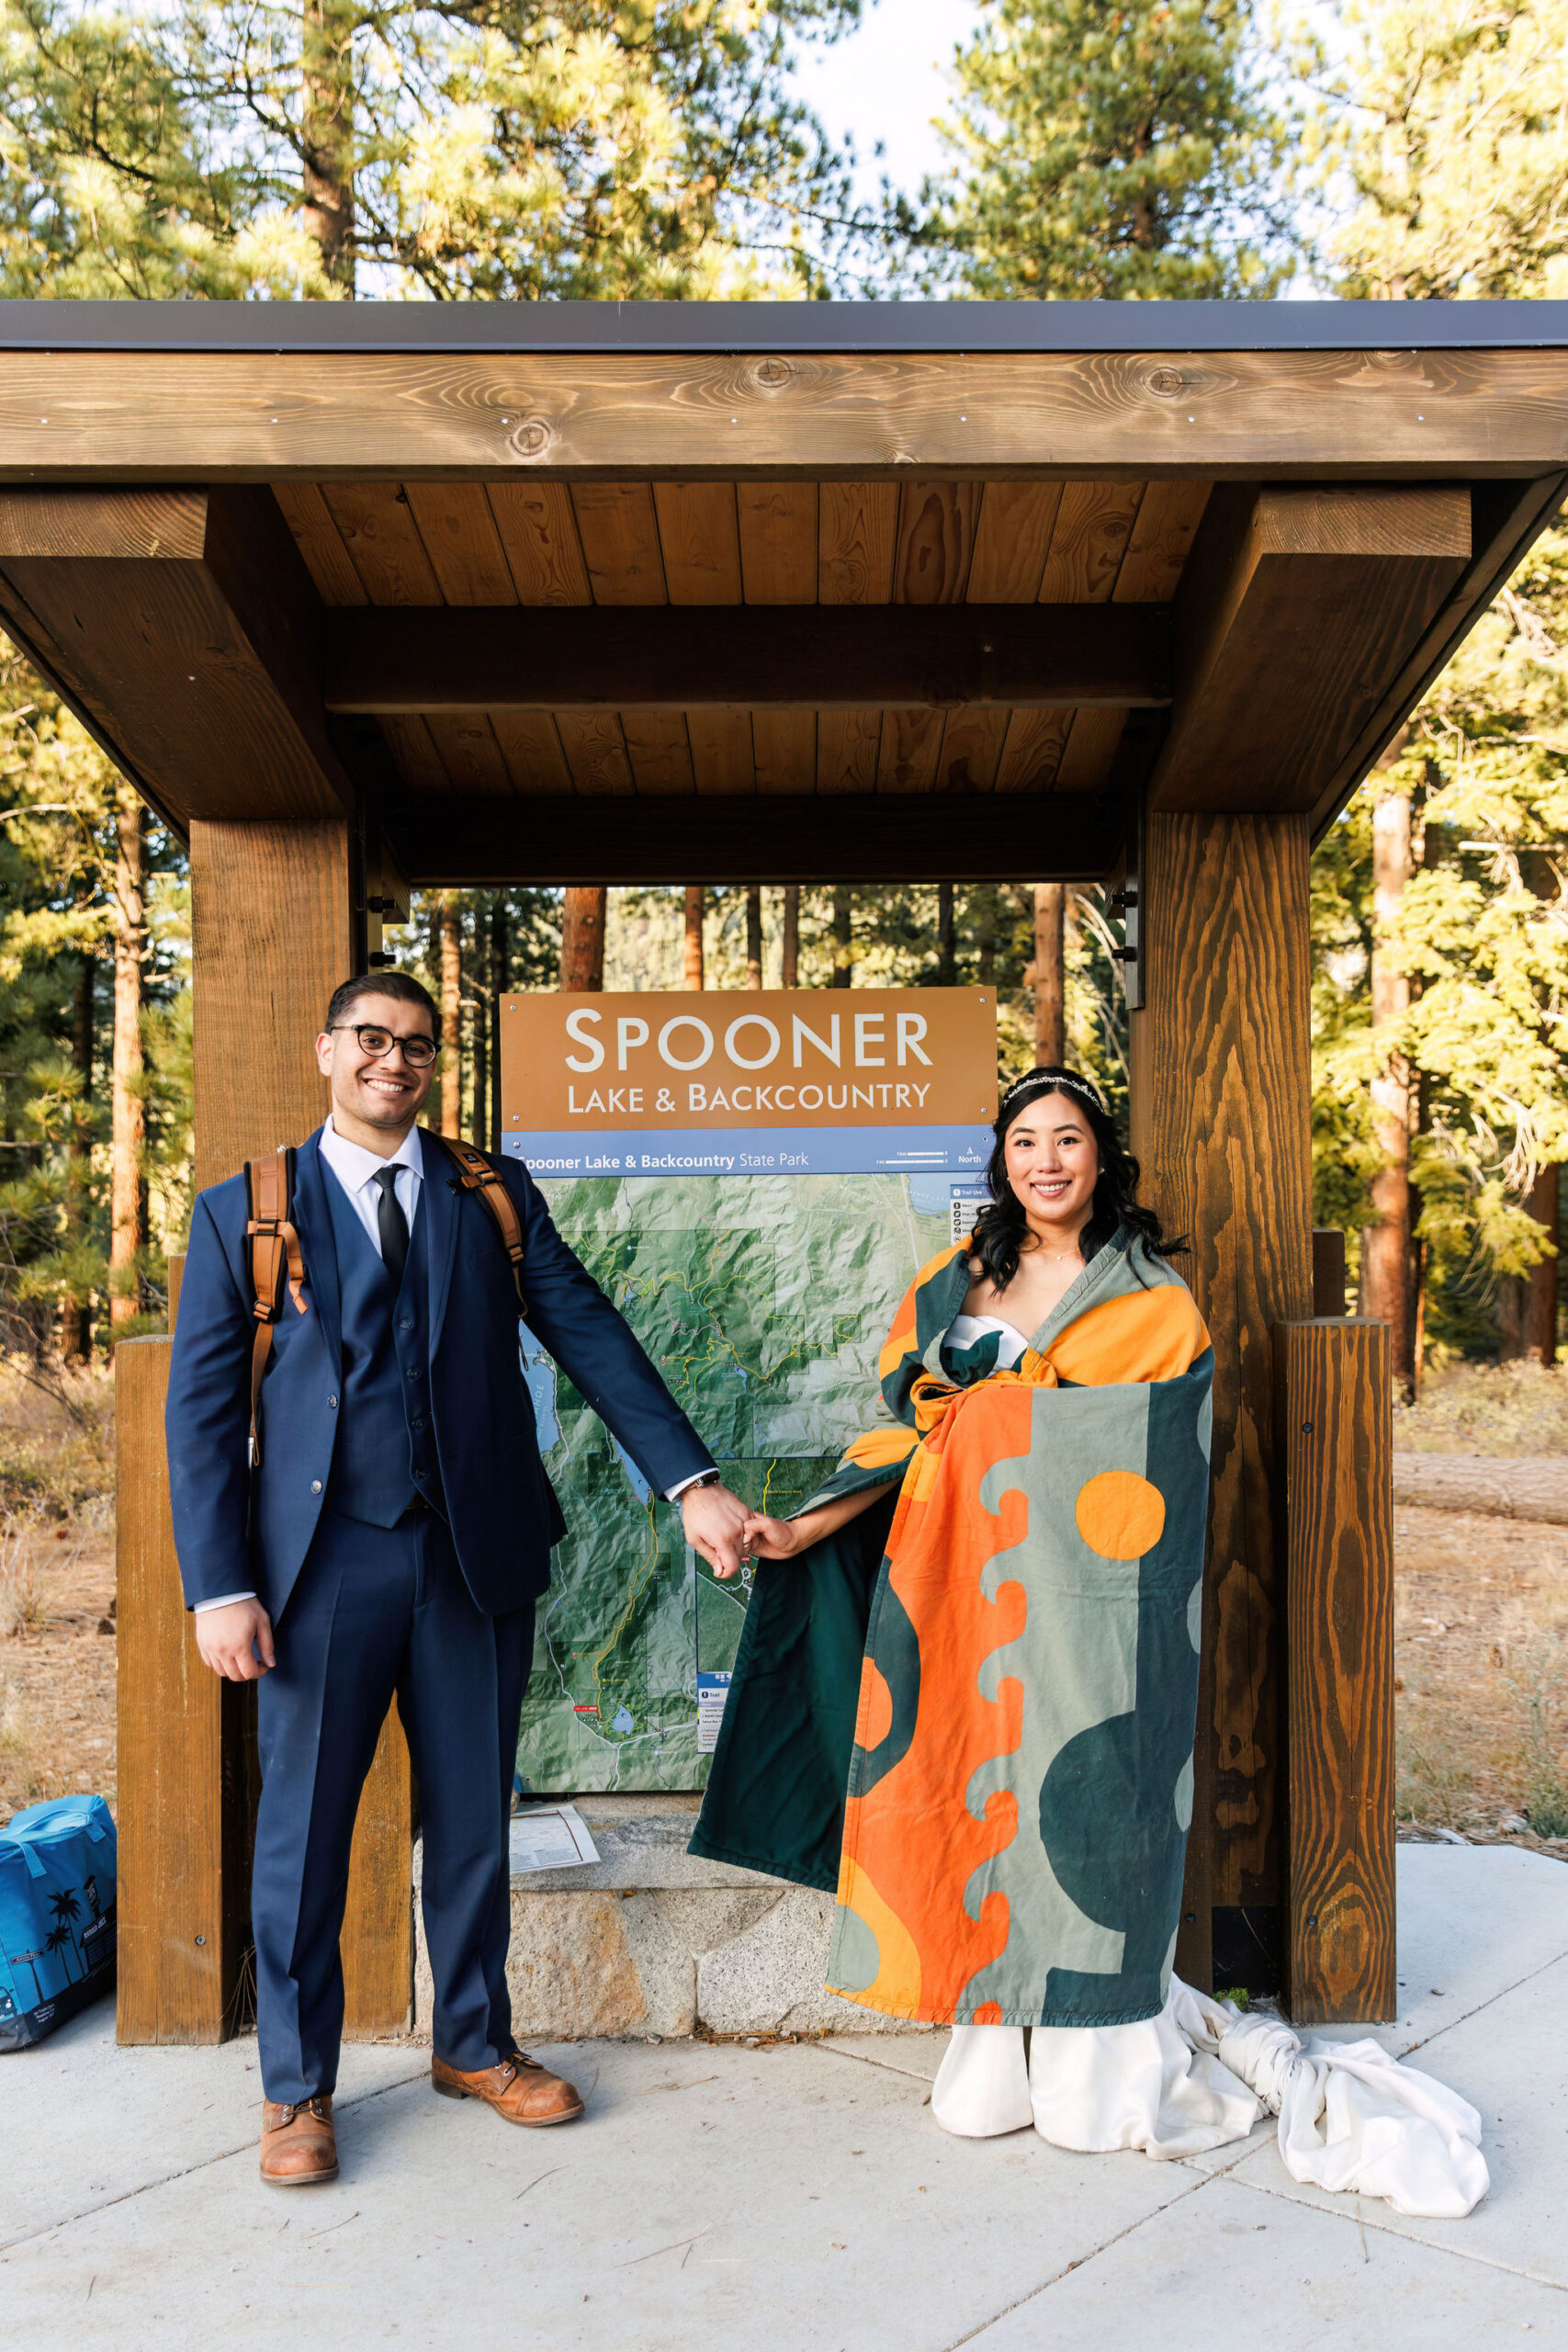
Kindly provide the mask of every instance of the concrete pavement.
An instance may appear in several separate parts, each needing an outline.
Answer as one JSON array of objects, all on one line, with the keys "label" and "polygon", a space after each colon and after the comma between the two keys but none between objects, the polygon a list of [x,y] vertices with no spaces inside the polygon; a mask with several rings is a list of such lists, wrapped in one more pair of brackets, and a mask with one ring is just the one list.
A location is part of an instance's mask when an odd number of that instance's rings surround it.
[{"label": "concrete pavement", "polygon": [[430,2094],[425,2052],[404,2044],[351,2048],[340,2093],[341,2181],[311,2193],[265,2192],[254,2178],[259,2087],[252,2040],[209,2051],[117,2051],[107,2006],[0,2068],[0,2341],[18,2350],[87,2337],[118,2351],[197,2339],[250,2346],[627,2346],[634,2352],[1204,2352],[1237,2335],[1285,2352],[1337,2339],[1349,2352],[1459,2352],[1521,2339],[1568,2346],[1568,1869],[1512,1849],[1401,1848],[1401,2018],[1379,2036],[1463,2092],[1484,2114],[1493,2195],[1466,2222],[1403,2222],[1373,2200],[1331,2199],[1289,2180],[1264,2125],[1247,2144],[1187,2163],[1066,2155],[1027,2132],[979,2144],[942,2136],[924,2107],[944,2037],[861,2035],[756,2050],[700,2042],[596,2041],[544,2052],[592,2094],[584,2123],[532,2134]]}]

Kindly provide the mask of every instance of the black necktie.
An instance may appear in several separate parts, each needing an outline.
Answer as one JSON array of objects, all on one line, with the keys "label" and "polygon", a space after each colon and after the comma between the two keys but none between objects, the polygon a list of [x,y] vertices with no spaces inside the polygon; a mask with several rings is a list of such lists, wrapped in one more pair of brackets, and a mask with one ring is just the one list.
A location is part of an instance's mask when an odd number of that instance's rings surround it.
[{"label": "black necktie", "polygon": [[374,1180],[380,1189],[377,1216],[381,1256],[395,1289],[400,1287],[408,1253],[410,1238],[408,1224],[395,1192],[397,1170],[389,1167],[376,1170]]}]

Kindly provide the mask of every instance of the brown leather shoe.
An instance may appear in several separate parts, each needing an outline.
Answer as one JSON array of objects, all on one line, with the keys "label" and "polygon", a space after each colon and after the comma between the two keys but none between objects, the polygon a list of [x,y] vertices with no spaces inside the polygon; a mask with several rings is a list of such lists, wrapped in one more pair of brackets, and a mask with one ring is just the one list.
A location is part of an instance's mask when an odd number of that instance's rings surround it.
[{"label": "brown leather shoe", "polygon": [[583,2100],[570,2083],[551,2074],[536,2060],[514,2049],[505,2060],[491,2069],[464,2073],[433,2056],[433,2087],[443,2096],[457,2098],[475,2097],[485,2101],[508,2122],[536,2129],[572,2121],[583,2113]]},{"label": "brown leather shoe", "polygon": [[265,2103],[260,2163],[261,2179],[275,2186],[310,2185],[337,2178],[338,2171],[331,2095],[317,2095],[299,2104]]}]

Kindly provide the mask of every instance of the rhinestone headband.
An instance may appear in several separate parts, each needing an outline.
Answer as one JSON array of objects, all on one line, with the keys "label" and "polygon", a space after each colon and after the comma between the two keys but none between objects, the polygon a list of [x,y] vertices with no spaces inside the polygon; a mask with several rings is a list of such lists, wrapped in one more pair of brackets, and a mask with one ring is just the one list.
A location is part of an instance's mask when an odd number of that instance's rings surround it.
[{"label": "rhinestone headband", "polygon": [[1096,1089],[1088,1081],[1070,1073],[1040,1077],[1031,1073],[1015,1081],[1003,1096],[998,1115],[1004,1114],[1016,1098],[1063,1090],[1078,1096],[1104,1115],[1105,1106]]}]

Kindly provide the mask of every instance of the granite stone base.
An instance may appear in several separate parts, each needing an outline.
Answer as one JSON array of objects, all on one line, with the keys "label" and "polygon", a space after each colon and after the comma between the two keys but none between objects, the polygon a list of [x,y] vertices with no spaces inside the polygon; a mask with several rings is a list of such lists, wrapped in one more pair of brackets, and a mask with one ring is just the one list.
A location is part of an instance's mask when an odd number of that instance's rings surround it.
[{"label": "granite stone base", "polygon": [[[860,2007],[823,1988],[834,1904],[829,1895],[686,1853],[699,1800],[661,1794],[646,1796],[585,1796],[576,1801],[602,1857],[596,1865],[513,1877],[508,1974],[515,2030],[520,2039],[575,2040],[606,2036],[680,2038],[702,2030],[724,2036],[926,2030]],[[416,1894],[421,1854],[416,1846],[414,2030],[428,2039],[434,1991]]]}]

